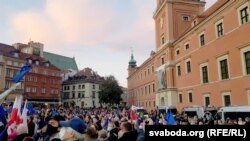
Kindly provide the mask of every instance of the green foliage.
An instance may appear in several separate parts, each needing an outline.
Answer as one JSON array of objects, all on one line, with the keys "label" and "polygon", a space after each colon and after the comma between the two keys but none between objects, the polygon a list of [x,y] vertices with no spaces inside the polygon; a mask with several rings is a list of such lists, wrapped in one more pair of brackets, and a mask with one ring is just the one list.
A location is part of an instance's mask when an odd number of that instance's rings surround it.
[{"label": "green foliage", "polygon": [[117,81],[114,76],[110,75],[112,76],[105,77],[104,81],[103,82],[100,86],[99,97],[99,102],[105,104],[111,104],[111,105],[115,104],[119,104],[121,100],[121,95],[123,92]]}]

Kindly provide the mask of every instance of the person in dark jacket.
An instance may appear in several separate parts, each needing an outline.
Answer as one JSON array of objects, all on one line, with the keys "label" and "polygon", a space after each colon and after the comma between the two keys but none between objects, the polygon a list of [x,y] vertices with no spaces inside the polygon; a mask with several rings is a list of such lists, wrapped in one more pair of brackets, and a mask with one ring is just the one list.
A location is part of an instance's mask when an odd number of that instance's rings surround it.
[{"label": "person in dark jacket", "polygon": [[36,141],[44,141],[46,134],[46,129],[47,127],[45,121],[41,120],[40,122],[39,120],[38,127],[38,131],[37,129],[38,132],[33,136],[35,140]]},{"label": "person in dark jacket", "polygon": [[33,120],[35,118],[32,116],[30,116],[28,123],[28,132],[29,136],[33,136],[34,134],[35,128],[35,124]]},{"label": "person in dark jacket", "polygon": [[137,141],[137,138],[138,134],[136,130],[131,130],[133,129],[133,125],[132,124],[128,122],[125,122],[121,124],[121,129],[123,133],[123,135],[117,140],[120,141]]},{"label": "person in dark jacket", "polygon": [[119,130],[116,125],[118,125],[119,128],[119,121],[118,123],[114,122],[116,123],[110,122],[109,121],[108,128],[109,129],[107,129],[109,133],[107,134],[109,134],[108,141],[117,141],[118,139],[118,132]]}]

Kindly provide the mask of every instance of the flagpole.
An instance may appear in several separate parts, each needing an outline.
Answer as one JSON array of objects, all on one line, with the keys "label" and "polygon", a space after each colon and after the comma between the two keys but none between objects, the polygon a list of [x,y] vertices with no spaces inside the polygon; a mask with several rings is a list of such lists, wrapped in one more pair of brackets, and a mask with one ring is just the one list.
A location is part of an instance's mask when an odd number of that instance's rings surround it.
[{"label": "flagpole", "polygon": [[14,84],[9,88],[9,89],[0,94],[0,100],[2,100],[12,91],[16,89],[16,87],[21,85],[21,82],[19,82]]}]

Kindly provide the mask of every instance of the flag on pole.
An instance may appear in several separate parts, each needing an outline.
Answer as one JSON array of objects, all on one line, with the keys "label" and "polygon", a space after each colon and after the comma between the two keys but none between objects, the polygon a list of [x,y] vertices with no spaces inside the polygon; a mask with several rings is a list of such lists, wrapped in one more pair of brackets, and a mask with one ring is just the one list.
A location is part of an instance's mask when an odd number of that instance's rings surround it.
[{"label": "flag on pole", "polygon": [[135,123],[136,123],[137,119],[137,116],[135,111],[136,109],[136,107],[132,105],[130,113],[130,117],[132,122]]},{"label": "flag on pole", "polygon": [[17,74],[13,77],[13,81],[16,83],[17,83],[30,71],[32,67],[30,66],[23,66],[18,74]]},{"label": "flag on pole", "polygon": [[2,105],[0,105],[0,117],[5,117],[5,111]]},{"label": "flag on pole", "polygon": [[21,111],[20,113],[22,98],[21,96],[17,96],[15,99],[15,102],[14,102],[11,114],[10,119],[8,122],[8,133],[9,135],[16,131],[16,126],[20,124],[21,122],[22,124],[21,115]]},{"label": "flag on pole", "polygon": [[32,105],[33,104],[28,104],[28,108],[27,106],[28,110],[28,115],[34,115],[35,113],[35,111]]},{"label": "flag on pole", "polygon": [[176,123],[175,119],[172,113],[173,112],[168,112],[167,114],[166,112],[165,119],[167,121],[167,125],[175,125]]},{"label": "flag on pole", "polygon": [[25,124],[23,125],[28,126],[27,121],[27,111],[28,113],[27,104],[27,99],[26,99],[22,113],[21,120],[22,120],[22,124]]}]

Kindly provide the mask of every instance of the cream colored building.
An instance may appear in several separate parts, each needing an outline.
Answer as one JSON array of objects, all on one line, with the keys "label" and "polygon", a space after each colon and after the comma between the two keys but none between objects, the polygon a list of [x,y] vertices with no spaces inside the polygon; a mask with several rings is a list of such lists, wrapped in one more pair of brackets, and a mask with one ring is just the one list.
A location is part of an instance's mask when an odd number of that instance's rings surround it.
[{"label": "cream colored building", "polygon": [[96,72],[92,71],[93,70],[89,68],[85,68],[74,75],[73,77],[69,77],[69,79],[63,82],[62,91],[62,95],[63,105],[66,106],[76,106],[88,108],[91,107],[100,107],[99,99],[98,94],[99,90],[99,86],[104,79],[97,74]]},{"label": "cream colored building", "polygon": [[[20,59],[20,54],[14,47],[4,44],[0,44],[0,85],[0,93],[4,92],[5,91],[11,87],[13,83],[13,76],[17,73],[18,73],[21,67],[26,63],[25,60]],[[19,86],[6,97],[6,101],[4,102],[13,102],[15,98],[16,95],[22,95],[24,92],[24,80],[25,79],[21,80],[21,85]]]}]

